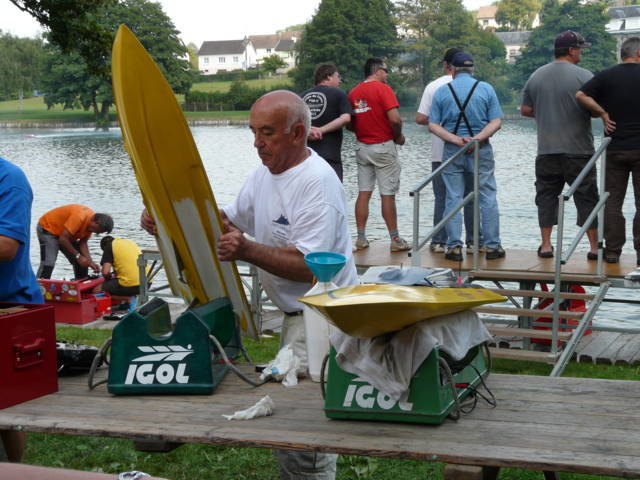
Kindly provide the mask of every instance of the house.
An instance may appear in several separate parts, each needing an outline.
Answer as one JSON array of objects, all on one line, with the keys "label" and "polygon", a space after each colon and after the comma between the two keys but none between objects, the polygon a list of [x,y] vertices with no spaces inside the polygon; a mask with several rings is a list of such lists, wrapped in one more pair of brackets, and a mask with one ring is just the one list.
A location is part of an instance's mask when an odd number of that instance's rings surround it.
[{"label": "house", "polygon": [[494,34],[504,43],[506,51],[506,59],[507,63],[513,64],[521,54],[522,49],[526,47],[529,38],[532,32],[530,31],[524,31],[520,32],[495,32]]},{"label": "house", "polygon": [[253,44],[256,50],[256,59],[258,64],[265,58],[275,54],[279,55],[284,60],[287,65],[282,71],[287,71],[295,66],[295,53],[294,46],[300,37],[301,32],[297,31],[289,31],[280,33],[265,35],[252,35],[248,37]]},{"label": "house", "polygon": [[[476,20],[481,28],[486,29],[490,29],[495,30],[501,27],[509,27],[509,25],[502,25],[496,20],[496,16],[498,11],[498,6],[494,5],[487,6],[481,6],[478,10],[476,14]],[[532,24],[532,28],[536,28],[540,25],[540,21],[539,14],[537,14],[533,20]]]},{"label": "house", "polygon": [[612,7],[607,11],[610,18],[609,22],[605,25],[605,29],[616,38],[618,51],[623,41],[630,37],[640,35],[640,5],[635,5],[631,6],[620,6]]},{"label": "house", "polygon": [[482,29],[495,29],[499,27],[499,25],[496,20],[496,16],[498,9],[498,7],[494,5],[487,6],[481,6],[478,10],[476,14],[476,20]]},{"label": "house", "polygon": [[295,41],[292,39],[280,39],[278,43],[275,48],[275,53],[283,59],[287,66],[280,70],[285,71],[285,72],[291,69],[295,66]]},{"label": "house", "polygon": [[256,50],[251,40],[245,37],[244,39],[236,40],[204,41],[198,52],[198,68],[204,74],[214,74],[222,71],[245,70],[256,65]]}]

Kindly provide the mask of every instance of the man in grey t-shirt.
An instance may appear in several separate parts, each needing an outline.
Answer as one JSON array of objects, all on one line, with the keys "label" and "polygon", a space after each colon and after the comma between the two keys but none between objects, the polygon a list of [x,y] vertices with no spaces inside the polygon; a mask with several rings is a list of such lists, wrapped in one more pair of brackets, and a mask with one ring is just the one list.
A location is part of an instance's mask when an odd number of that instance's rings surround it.
[{"label": "man in grey t-shirt", "polygon": [[[594,152],[590,113],[577,103],[575,96],[580,87],[593,76],[591,72],[578,66],[582,49],[591,45],[579,34],[568,30],[555,37],[555,61],[541,67],[534,72],[525,84],[520,114],[536,119],[538,147],[536,161],[536,202],[542,241],[537,254],[544,258],[554,257],[551,239],[552,228],[557,222],[558,195],[562,192],[565,182],[570,186]],[[598,200],[595,167],[575,192],[575,201],[578,212],[578,225],[583,225]],[[587,231],[590,247],[589,260],[597,260],[597,243],[596,220]]]}]

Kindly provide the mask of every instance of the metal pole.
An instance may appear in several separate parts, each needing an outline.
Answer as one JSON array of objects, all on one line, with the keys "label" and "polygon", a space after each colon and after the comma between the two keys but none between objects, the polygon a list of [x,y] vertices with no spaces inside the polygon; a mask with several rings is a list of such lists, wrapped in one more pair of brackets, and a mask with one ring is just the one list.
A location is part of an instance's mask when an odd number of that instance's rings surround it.
[{"label": "metal pole", "polygon": [[474,244],[473,259],[473,267],[474,271],[478,271],[479,265],[479,247],[480,249],[479,240],[479,199],[479,142],[476,141],[474,148],[474,201],[473,232],[473,240]]},{"label": "metal pole", "polygon": [[411,264],[415,267],[419,267],[421,263],[420,253],[419,246],[419,223],[420,191],[414,191],[412,197],[413,195],[413,238],[411,254]]},{"label": "metal pole", "polygon": [[[602,277],[604,268],[603,261],[603,235],[604,213],[604,207],[598,213],[598,249],[597,272],[598,276]],[[606,147],[601,154],[601,166],[599,191],[601,196],[605,192],[606,184]]]},{"label": "metal pole", "polygon": [[554,297],[552,323],[551,353],[556,354],[558,349],[557,340],[559,316],[561,285],[561,274],[562,258],[563,238],[564,216],[564,210],[565,196],[561,193],[559,197],[558,213],[557,240],[555,261],[554,284]]}]

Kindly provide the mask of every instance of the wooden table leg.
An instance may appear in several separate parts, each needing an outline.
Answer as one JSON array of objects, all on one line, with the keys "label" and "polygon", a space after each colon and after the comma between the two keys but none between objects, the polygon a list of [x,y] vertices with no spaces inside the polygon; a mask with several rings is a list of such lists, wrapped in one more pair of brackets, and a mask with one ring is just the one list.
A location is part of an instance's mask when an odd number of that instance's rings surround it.
[{"label": "wooden table leg", "polygon": [[500,467],[459,465],[453,464],[446,464],[444,472],[444,480],[493,480],[497,479]]}]

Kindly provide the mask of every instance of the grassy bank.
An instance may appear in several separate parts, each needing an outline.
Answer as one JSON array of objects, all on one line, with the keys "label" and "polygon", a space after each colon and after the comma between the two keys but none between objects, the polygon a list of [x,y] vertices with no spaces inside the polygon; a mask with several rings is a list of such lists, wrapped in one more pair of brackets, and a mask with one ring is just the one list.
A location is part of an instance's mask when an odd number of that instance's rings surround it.
[{"label": "grassy bank", "polygon": [[[291,80],[287,77],[268,77],[270,78],[244,80],[244,83],[251,88],[270,89],[276,86],[287,85],[291,85]],[[231,81],[219,81],[215,82],[204,82],[194,83],[191,88],[191,91],[214,92],[225,92],[229,90],[233,82]]]},{"label": "grassy bank", "polygon": [[[277,464],[270,451],[262,449],[238,448],[197,445],[184,445],[167,454],[153,454],[134,451],[130,441],[124,440],[42,434],[29,434],[25,463],[113,473],[136,469],[175,480],[252,479],[278,479]],[[362,479],[442,479],[443,464],[414,461],[348,456],[340,456],[337,479],[341,480]],[[565,371],[565,376],[636,380],[639,368],[571,363]],[[70,341],[98,345],[110,335],[110,331],[81,329],[70,327],[58,327],[58,338]],[[503,360],[495,360],[493,372],[498,373],[549,375],[550,366]],[[264,362],[272,358],[277,350],[278,338],[271,338],[257,342],[246,340],[247,348],[256,362]],[[512,469],[502,469],[500,479],[532,480],[542,478],[541,472]],[[581,480],[614,478],[572,474],[561,474],[562,479]]]}]

